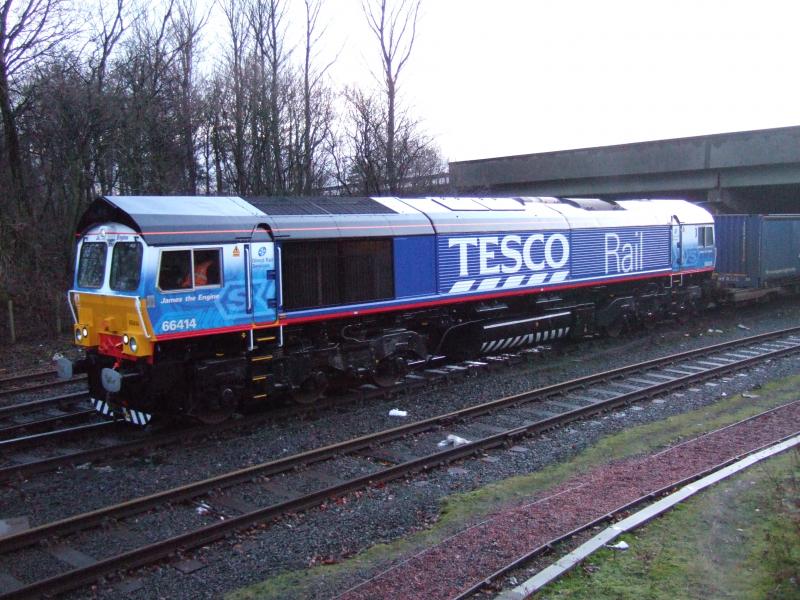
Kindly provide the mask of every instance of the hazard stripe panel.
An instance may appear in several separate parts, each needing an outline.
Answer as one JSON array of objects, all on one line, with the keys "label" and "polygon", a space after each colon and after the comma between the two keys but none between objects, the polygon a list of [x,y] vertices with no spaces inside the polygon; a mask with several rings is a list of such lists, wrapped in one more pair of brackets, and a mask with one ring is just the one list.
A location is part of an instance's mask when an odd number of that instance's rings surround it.
[{"label": "hazard stripe panel", "polygon": [[121,418],[134,425],[141,426],[145,426],[152,420],[152,415],[141,411],[120,407],[114,407],[102,400],[91,398],[91,402],[95,410],[105,416],[111,418]]},{"label": "hazard stripe panel", "polygon": [[518,336],[483,342],[480,351],[481,354],[487,354],[498,351],[521,347],[544,341],[552,341],[556,339],[560,339],[567,336],[571,327],[565,327],[546,331],[526,334]]}]

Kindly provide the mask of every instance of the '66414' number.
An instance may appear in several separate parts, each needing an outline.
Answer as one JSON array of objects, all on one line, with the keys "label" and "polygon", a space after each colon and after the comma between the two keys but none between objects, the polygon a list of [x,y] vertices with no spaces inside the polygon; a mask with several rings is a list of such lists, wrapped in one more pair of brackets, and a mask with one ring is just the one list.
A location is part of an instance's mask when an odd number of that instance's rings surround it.
[{"label": "'66414' number", "polygon": [[186,331],[184,330],[195,329],[197,326],[197,322],[195,318],[191,318],[187,319],[180,319],[166,320],[162,322],[161,328],[163,332]]}]

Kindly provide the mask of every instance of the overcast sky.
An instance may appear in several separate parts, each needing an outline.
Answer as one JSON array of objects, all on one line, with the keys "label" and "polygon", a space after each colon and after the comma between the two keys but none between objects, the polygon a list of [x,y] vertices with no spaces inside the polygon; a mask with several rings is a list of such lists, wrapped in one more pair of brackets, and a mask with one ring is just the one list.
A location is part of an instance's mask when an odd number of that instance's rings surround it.
[{"label": "overcast sky", "polygon": [[[647,0],[423,0],[413,55],[400,79],[402,99],[438,142],[445,159],[459,160],[800,124],[800,1],[736,0],[651,1]],[[338,87],[348,83],[372,84],[368,68],[377,64],[377,46],[366,25],[359,0],[326,0],[320,20],[328,24],[323,53],[340,56],[330,73]]]}]

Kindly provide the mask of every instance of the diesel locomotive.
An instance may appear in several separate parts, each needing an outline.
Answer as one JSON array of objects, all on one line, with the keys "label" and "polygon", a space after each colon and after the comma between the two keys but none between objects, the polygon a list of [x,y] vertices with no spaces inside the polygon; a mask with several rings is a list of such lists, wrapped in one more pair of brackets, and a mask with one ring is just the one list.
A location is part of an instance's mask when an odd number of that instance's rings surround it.
[{"label": "diesel locomotive", "polygon": [[648,323],[691,311],[701,300],[715,265],[714,221],[708,211],[682,200],[603,200],[526,197],[490,198],[436,197],[419,198],[135,197],[109,196],[96,199],[79,221],[74,286],[68,293],[76,344],[85,349],[80,360],[58,359],[58,371],[63,378],[85,371],[93,404],[101,413],[146,426],[155,415],[188,417],[211,423],[228,417],[245,403],[289,396],[299,402],[314,402],[332,383],[354,377],[385,386],[434,356],[469,357],[569,337],[578,338],[602,332],[613,335],[633,323]]}]

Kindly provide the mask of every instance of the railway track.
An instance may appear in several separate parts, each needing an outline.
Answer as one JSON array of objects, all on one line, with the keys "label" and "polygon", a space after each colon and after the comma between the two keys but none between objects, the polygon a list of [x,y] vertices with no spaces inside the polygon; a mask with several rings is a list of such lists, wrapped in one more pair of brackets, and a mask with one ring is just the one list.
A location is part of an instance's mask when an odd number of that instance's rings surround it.
[{"label": "railway track", "polygon": [[[85,392],[73,392],[47,398],[33,400],[0,407],[0,422],[5,421],[13,421],[23,417],[27,417],[32,413],[52,411],[62,414],[67,410],[88,399],[88,394]],[[18,423],[23,424],[24,420]],[[54,414],[52,416],[58,416]]]},{"label": "railway track", "polygon": [[[247,416],[218,424],[171,428],[159,433],[148,432],[131,426],[127,431],[134,439],[122,438],[114,442],[106,438],[97,441],[91,436],[99,429],[112,429],[98,427],[94,429],[88,426],[30,435],[29,425],[66,423],[72,420],[89,419],[95,411],[79,411],[63,416],[11,425],[0,429],[0,455],[6,464],[0,466],[0,482],[34,475],[73,465],[129,455],[225,433],[238,429],[253,429],[269,422],[306,418],[310,415],[350,403],[409,392],[418,388],[490,367],[490,363],[470,361],[463,365],[444,365],[419,371],[392,387],[382,388],[369,384],[353,389],[343,396],[327,398],[311,406],[289,406]],[[43,409],[64,400],[83,399],[87,397],[83,392],[65,396],[37,401],[16,407],[7,407],[6,412]],[[493,364],[521,361],[522,354],[491,358]],[[62,441],[73,441],[83,438],[84,447],[67,449],[56,445]],[[26,452],[33,444],[37,447],[34,453]],[[116,432],[126,431],[122,423]],[[4,409],[0,407],[0,420],[4,414]],[[20,435],[16,439],[10,435]]]},{"label": "railway track", "polygon": [[58,379],[55,371],[51,370],[17,375],[0,379],[0,398],[6,397],[12,395],[23,394],[72,384],[85,380],[85,376],[81,375],[68,380],[64,380]]},{"label": "railway track", "polygon": [[[0,581],[8,582],[2,598],[25,597],[56,593],[79,587],[116,571],[138,567],[299,510],[306,509],[357,490],[450,463],[615,407],[696,385],[764,361],[800,351],[800,328],[792,328],[645,362],[487,402],[483,404],[253,466],[35,527],[0,539],[0,552],[6,564],[14,564],[15,553],[51,553],[37,560],[60,563],[62,569],[36,581],[16,580],[14,574],[0,572]],[[125,520],[157,507],[154,518],[185,524],[184,533],[153,541],[153,522],[141,531],[139,520]],[[118,552],[95,557],[80,550],[92,536],[101,536],[101,547],[115,547]],[[99,526],[112,522],[117,524],[125,535],[108,542],[114,531]],[[463,441],[441,448],[445,432],[456,434]]]},{"label": "railway track", "polygon": [[78,422],[97,419],[97,412],[93,409],[87,409],[68,413],[59,414],[59,415],[25,421],[17,424],[0,427],[0,442],[25,434],[40,433],[44,430],[51,430],[58,426]]},{"label": "railway track", "polygon": [[[81,426],[102,421],[97,412],[89,408],[86,393],[76,392],[48,398],[24,402],[0,408],[0,459],[14,462],[13,453],[17,450],[34,445],[39,445],[44,448],[75,437],[82,431],[89,431]],[[65,428],[72,425],[72,434]]]},{"label": "railway track", "polygon": [[10,451],[17,451],[35,446],[62,444],[89,435],[96,435],[98,431],[110,430],[121,426],[120,422],[110,421],[97,421],[89,423],[38,433],[27,434],[3,440],[0,440],[0,451],[4,454]]}]

